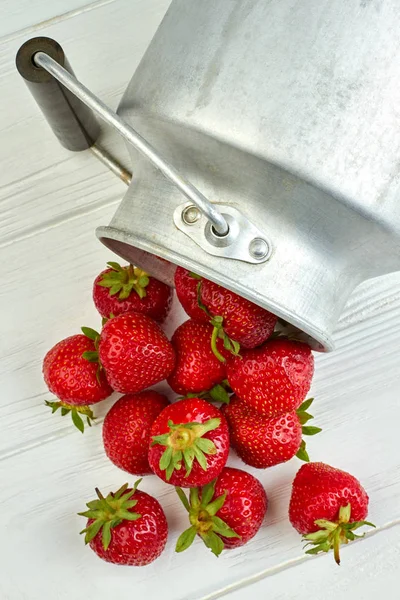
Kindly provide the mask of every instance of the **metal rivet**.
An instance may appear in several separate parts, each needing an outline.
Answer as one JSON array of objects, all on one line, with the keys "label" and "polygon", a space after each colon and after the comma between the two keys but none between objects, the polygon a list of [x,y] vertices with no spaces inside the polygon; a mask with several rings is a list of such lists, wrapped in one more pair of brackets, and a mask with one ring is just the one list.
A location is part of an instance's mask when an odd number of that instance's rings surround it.
[{"label": "metal rivet", "polygon": [[185,224],[190,225],[194,224],[195,223],[199,220],[200,216],[200,212],[195,205],[191,205],[187,207],[182,211],[182,219]]},{"label": "metal rivet", "polygon": [[254,238],[249,245],[249,252],[252,257],[256,259],[260,260],[264,258],[268,255],[269,250],[269,246],[265,239],[259,238]]}]

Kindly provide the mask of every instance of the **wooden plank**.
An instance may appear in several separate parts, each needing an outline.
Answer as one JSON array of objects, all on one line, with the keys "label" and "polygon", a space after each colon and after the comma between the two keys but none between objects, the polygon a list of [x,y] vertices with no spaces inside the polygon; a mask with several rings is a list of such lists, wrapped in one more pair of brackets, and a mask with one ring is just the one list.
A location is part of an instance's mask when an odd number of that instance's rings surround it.
[{"label": "wooden plank", "polygon": [[[260,581],[252,581],[242,582],[243,586],[232,592],[230,587],[210,595],[201,600],[215,600],[222,597],[229,597],[229,600],[243,600],[250,596],[256,599],[271,597],[275,600],[307,600],[317,598],[324,598],[324,600],[367,600],[380,597],[390,600],[397,600],[399,596],[398,589],[398,572],[400,557],[400,525],[381,531],[378,535],[372,535],[361,542],[352,544],[342,549],[342,563],[339,571],[331,556],[321,556],[316,559],[299,560],[295,563],[289,562],[278,571],[272,570]],[[243,587],[246,583],[252,587]]]},{"label": "wooden plank", "polygon": [[[88,153],[72,154],[60,146],[15,68],[15,55],[19,47],[31,35],[22,35],[0,45],[0,94],[6,110],[0,112],[0,134],[5,142],[0,145],[0,161],[2,168],[0,195],[0,208],[4,217],[1,224],[1,243],[7,243],[31,233],[43,224],[47,225],[92,202],[97,206],[121,197],[124,192],[123,185],[111,175]],[[96,94],[115,109],[134,71],[169,4],[168,0],[119,0],[108,4],[96,6],[91,10],[62,21],[51,23],[41,30],[41,35],[52,37],[61,43],[78,77]],[[105,129],[100,142],[114,153],[126,166],[131,167],[125,145],[116,133]]]},{"label": "wooden plank", "polygon": [[47,26],[49,21],[55,22],[59,22],[79,13],[83,11],[91,10],[93,7],[107,3],[114,0],[99,0],[92,2],[85,0],[53,0],[49,2],[45,0],[36,0],[32,2],[28,0],[20,0],[17,3],[12,0],[2,0],[0,26],[0,43],[18,35],[18,33],[31,33],[32,35],[41,35],[40,31],[43,27]]}]

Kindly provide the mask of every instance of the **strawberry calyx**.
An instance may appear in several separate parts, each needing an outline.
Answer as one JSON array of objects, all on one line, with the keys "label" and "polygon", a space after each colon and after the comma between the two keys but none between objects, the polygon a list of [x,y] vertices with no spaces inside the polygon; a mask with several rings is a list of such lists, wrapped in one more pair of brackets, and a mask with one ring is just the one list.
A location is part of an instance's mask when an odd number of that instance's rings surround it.
[{"label": "strawberry calyx", "polygon": [[226,501],[227,492],[214,499],[216,479],[201,488],[190,488],[189,500],[182,489],[178,487],[175,488],[178,495],[189,515],[189,519],[191,526],[180,535],[177,541],[175,550],[179,553],[185,551],[193,542],[197,533],[200,536],[205,544],[215,556],[219,556],[224,548],[224,543],[220,536],[228,538],[241,537],[221,519],[215,515],[222,507]]},{"label": "strawberry calyx", "polygon": [[115,262],[108,262],[107,265],[112,270],[103,274],[97,285],[108,288],[109,288],[109,296],[116,296],[120,301],[128,298],[132,291],[136,292],[140,299],[143,299],[146,295],[146,288],[150,282],[149,275],[141,269],[130,264],[130,265],[123,267]]},{"label": "strawberry calyx", "polygon": [[[309,420],[315,418],[311,414],[307,412],[308,408],[310,407],[314,400],[314,398],[309,398],[302,403],[296,412],[300,422],[302,426],[302,434],[311,436],[316,434],[322,431],[322,429],[318,427],[312,426],[307,426],[306,424]],[[308,453],[306,449],[306,443],[302,439],[300,447],[297,453],[296,452],[296,457],[305,462],[309,462],[310,460]]]},{"label": "strawberry calyx", "polygon": [[45,405],[51,408],[53,414],[59,409],[61,409],[61,416],[71,415],[72,421],[77,429],[83,433],[85,425],[82,415],[86,420],[88,425],[91,427],[93,419],[95,421],[95,416],[89,406],[84,405],[80,406],[71,405],[62,401],[45,401]]},{"label": "strawberry calyx", "polygon": [[207,462],[206,455],[215,455],[217,452],[217,448],[212,440],[202,437],[208,432],[217,429],[221,422],[221,418],[212,418],[202,423],[198,422],[194,422],[175,424],[170,420],[168,422],[169,432],[161,435],[153,436],[151,445],[162,445],[167,447],[161,456],[159,463],[160,470],[165,471],[167,481],[169,480],[174,470],[180,470],[183,464],[186,471],[185,477],[189,476],[192,470],[195,458],[205,472],[207,469]]},{"label": "strawberry calyx", "polygon": [[[100,385],[100,375],[103,367],[100,361],[98,351],[100,339],[100,334],[95,330],[91,328],[87,327],[81,327],[82,333],[88,338],[94,342],[95,350],[91,351],[86,351],[82,354],[82,358],[86,359],[88,362],[95,363],[98,365],[96,373],[96,379]],[[104,321],[102,324],[104,325]]]},{"label": "strawberry calyx", "polygon": [[103,548],[107,550],[112,538],[112,529],[121,523],[125,520],[133,521],[139,519],[141,515],[130,510],[137,504],[137,500],[133,499],[138,486],[142,480],[138,479],[132,488],[127,491],[128,483],[124,484],[116,493],[110,492],[105,498],[101,493],[97,487],[95,490],[98,498],[86,504],[88,510],[77,514],[93,521],[79,533],[85,535],[85,544],[90,543],[101,530],[102,534],[102,540]]},{"label": "strawberry calyx", "polygon": [[357,538],[362,538],[366,534],[357,535],[353,532],[363,526],[375,527],[375,525],[367,521],[358,521],[350,522],[351,510],[351,505],[350,503],[340,508],[337,522],[321,519],[314,522],[320,529],[316,532],[304,535],[302,540],[307,542],[305,547],[310,545],[314,547],[307,550],[306,554],[314,555],[320,552],[327,552],[333,548],[335,561],[340,566],[340,548],[341,544],[345,544]]},{"label": "strawberry calyx", "polygon": [[188,393],[184,396],[183,396],[178,399],[195,398],[200,398],[212,402],[217,402],[225,404],[229,404],[232,391],[227,380],[223,380],[221,384],[217,384],[209,390],[198,393]]}]

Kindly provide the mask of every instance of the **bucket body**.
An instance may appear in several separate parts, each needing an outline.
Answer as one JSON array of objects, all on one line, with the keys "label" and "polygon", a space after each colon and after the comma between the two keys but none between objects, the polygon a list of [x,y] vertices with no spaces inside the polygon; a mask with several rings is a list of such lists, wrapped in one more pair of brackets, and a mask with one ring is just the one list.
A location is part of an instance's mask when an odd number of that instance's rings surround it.
[{"label": "bucket body", "polygon": [[348,296],[362,280],[400,269],[400,127],[400,11],[397,0],[335,0],[327,4],[316,0],[174,0],[125,92],[118,113],[192,181],[212,202],[232,205],[261,229],[273,246],[269,260],[259,265],[210,255],[174,225],[173,211],[186,200],[180,192],[131,147],[133,181],[109,226],[99,228],[96,235],[113,251],[170,284],[177,263],[228,288],[277,314],[303,332],[316,350],[332,350],[331,336]]}]

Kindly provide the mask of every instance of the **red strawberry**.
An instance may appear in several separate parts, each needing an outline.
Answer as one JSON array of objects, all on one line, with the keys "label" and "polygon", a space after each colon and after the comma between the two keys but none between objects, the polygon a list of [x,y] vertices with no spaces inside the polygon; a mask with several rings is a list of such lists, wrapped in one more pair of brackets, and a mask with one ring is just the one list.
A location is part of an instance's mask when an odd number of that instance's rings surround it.
[{"label": "red strawberry", "polygon": [[[212,323],[222,338],[228,337],[231,341],[235,341],[243,348],[254,348],[265,342],[273,333],[277,320],[276,316],[246,299],[208,280],[202,279],[200,289],[201,301],[205,308],[212,318]],[[233,350],[237,353],[235,346]]]},{"label": "red strawberry", "polygon": [[107,321],[104,326],[100,337],[99,350],[100,361],[106,371],[108,380],[115,391],[123,393],[134,393],[139,392],[161,381],[170,375],[175,365],[175,353],[171,344],[159,326],[147,316],[139,313],[132,312],[120,315]]},{"label": "red strawberry", "polygon": [[374,525],[364,520],[368,513],[368,495],[357,479],[348,473],[319,462],[304,464],[298,472],[293,482],[289,510],[289,519],[294,528],[304,536],[304,540],[314,546],[305,553],[310,554],[316,554],[320,552],[327,552],[333,547],[336,563],[340,564],[339,548],[341,543],[347,543],[357,537],[353,531],[365,525],[374,527]]},{"label": "red strawberry", "polygon": [[165,408],[154,421],[151,431],[152,442],[149,451],[149,460],[150,466],[155,474],[168,483],[185,487],[195,487],[207,484],[219,474],[227,461],[229,450],[229,437],[227,424],[225,418],[219,410],[203,399],[194,398],[179,401]]},{"label": "red strawberry", "polygon": [[195,274],[183,268],[178,266],[176,270],[174,279],[177,296],[186,313],[195,321],[206,323],[208,323],[210,319],[206,312],[198,305],[198,285],[202,278]]},{"label": "red strawberry", "polygon": [[93,290],[93,298],[96,308],[102,316],[106,318],[133,311],[147,315],[157,321],[162,322],[170,310],[172,299],[172,290],[169,286],[150,276],[142,270],[131,265],[122,267],[117,262],[107,262],[110,268],[101,272],[94,281]]},{"label": "red strawberry", "polygon": [[128,488],[128,484],[123,485],[116,493],[109,493],[105,499],[96,487],[97,499],[87,503],[88,510],[78,514],[88,518],[87,527],[80,533],[85,533],[85,544],[89,543],[93,551],[105,561],[121,565],[144,566],[154,561],[163,551],[167,541],[168,527],[165,515],[158,501],[146,493],[139,491],[137,487],[141,480],[138,480],[132,488]]},{"label": "red strawberry", "polygon": [[175,550],[180,553],[189,547],[197,534],[202,538],[206,546],[217,556],[225,549],[235,548],[245,544],[256,535],[262,524],[267,510],[268,500],[264,489],[259,481],[255,477],[248,473],[238,469],[225,467],[216,480],[200,489],[190,488],[190,504],[182,489],[176,488],[177,493],[188,512],[191,525],[178,539]]},{"label": "red strawberry", "polygon": [[310,348],[307,344],[283,338],[279,338],[268,341],[260,348],[244,351],[241,358],[233,358],[227,364],[227,378],[232,389],[242,400],[251,406],[262,415],[271,417],[296,410],[305,398],[309,390],[314,370],[314,360]]},{"label": "red strawberry", "polygon": [[104,371],[100,369],[98,363],[94,359],[97,355],[96,346],[97,332],[89,328],[82,328],[84,335],[80,334],[69,337],[59,342],[46,354],[43,364],[43,373],[45,382],[51,392],[58,397],[59,402],[46,402],[46,406],[51,406],[53,414],[59,407],[63,416],[70,413],[74,424],[80,431],[84,432],[84,424],[80,414],[87,418],[88,425],[94,417],[89,405],[102,401],[113,392],[106,378]]},{"label": "red strawberry", "polygon": [[[210,389],[217,384],[221,383],[226,377],[225,365],[218,360],[214,354],[210,345],[213,329],[211,325],[188,320],[178,327],[171,340],[176,353],[176,362],[175,369],[169,377],[168,382],[172,389],[178,394],[199,393]],[[224,353],[222,340],[217,340],[220,352]]]},{"label": "red strawberry", "polygon": [[144,475],[152,473],[148,460],[148,449],[150,441],[150,430],[155,419],[164,408],[169,405],[167,398],[152,390],[135,394],[125,395],[117,401],[106,415],[103,425],[103,440],[105,451],[109,459],[118,467],[134,475]]},{"label": "red strawberry", "polygon": [[259,414],[251,407],[236,396],[232,396],[228,405],[223,406],[221,410],[227,419],[230,435],[231,444],[241,459],[250,466],[264,469],[288,461],[295,455],[302,460],[309,461],[302,435],[314,435],[322,430],[317,427],[305,426],[306,422],[313,417],[305,411],[309,408],[312,403],[313,399],[306,400],[297,410],[274,417],[265,417]]}]

